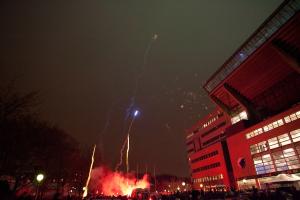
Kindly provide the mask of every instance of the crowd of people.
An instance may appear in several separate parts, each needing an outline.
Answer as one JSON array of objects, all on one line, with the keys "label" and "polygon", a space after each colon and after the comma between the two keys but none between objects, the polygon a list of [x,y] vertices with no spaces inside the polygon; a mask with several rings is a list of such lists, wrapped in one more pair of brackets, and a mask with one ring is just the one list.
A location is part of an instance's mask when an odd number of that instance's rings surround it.
[{"label": "crowd of people", "polygon": [[[230,190],[226,192],[224,191],[199,191],[195,190],[186,192],[178,192],[171,194],[165,195],[157,193],[150,193],[146,196],[137,196],[133,198],[132,197],[120,196],[113,197],[109,196],[90,196],[85,199],[88,200],[199,200],[222,199],[226,199],[265,200],[282,200],[293,199],[297,200],[300,199],[300,191],[293,187],[287,188],[279,188],[271,190],[259,190],[253,187],[252,190],[245,191],[240,191]],[[46,198],[34,196],[36,195],[16,196],[11,190],[8,183],[4,181],[0,181],[0,200],[41,200]],[[69,195],[64,197],[58,193],[53,195],[49,200],[78,200],[83,198],[80,196],[73,196]]]}]

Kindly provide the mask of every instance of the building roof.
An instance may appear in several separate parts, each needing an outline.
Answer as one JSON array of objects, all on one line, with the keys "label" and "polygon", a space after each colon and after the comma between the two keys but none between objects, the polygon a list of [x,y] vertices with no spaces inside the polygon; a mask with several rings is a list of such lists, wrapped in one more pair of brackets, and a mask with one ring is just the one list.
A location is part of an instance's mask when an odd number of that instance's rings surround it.
[{"label": "building roof", "polygon": [[300,0],[288,0],[283,2],[265,22],[248,38],[222,66],[212,75],[204,85],[204,89],[209,93],[210,93],[218,86],[231,74],[244,62],[255,52],[268,40],[300,10]]}]

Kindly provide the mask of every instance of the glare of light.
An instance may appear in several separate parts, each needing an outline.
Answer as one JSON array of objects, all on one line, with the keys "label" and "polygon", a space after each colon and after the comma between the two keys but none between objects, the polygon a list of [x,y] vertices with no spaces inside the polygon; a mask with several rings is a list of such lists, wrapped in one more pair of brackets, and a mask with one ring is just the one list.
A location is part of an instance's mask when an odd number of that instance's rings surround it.
[{"label": "glare of light", "polygon": [[134,117],[136,117],[139,113],[139,111],[137,109],[134,113]]},{"label": "glare of light", "polygon": [[36,180],[39,182],[43,181],[44,177],[44,175],[43,174],[39,174],[36,176]]},{"label": "glare of light", "polygon": [[248,181],[245,179],[243,179],[242,182],[245,183]]},{"label": "glare of light", "polygon": [[187,184],[184,182],[182,182],[182,186],[185,186]]},{"label": "glare of light", "polygon": [[180,187],[178,185],[177,190],[180,190]]},{"label": "glare of light", "polygon": [[200,188],[204,187],[203,186],[203,184],[200,184]]}]

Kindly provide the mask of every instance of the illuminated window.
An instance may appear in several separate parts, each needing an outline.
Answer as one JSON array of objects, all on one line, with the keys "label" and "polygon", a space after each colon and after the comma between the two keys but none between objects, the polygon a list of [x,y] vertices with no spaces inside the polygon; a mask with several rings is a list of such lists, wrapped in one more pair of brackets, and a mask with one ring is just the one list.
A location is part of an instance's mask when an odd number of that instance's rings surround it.
[{"label": "illuminated window", "polygon": [[269,127],[268,126],[264,126],[263,128],[264,132],[265,132],[269,131]]},{"label": "illuminated window", "polygon": [[298,111],[285,117],[284,118],[284,119],[286,123],[290,123],[292,121],[296,121],[294,120],[300,119],[300,111]]},{"label": "illuminated window", "polygon": [[267,154],[260,157],[261,156],[253,158],[254,166],[255,164],[256,173],[259,174],[263,174],[273,172],[275,171],[274,165],[271,158],[270,154]]},{"label": "illuminated window", "polygon": [[267,155],[263,155],[262,157],[263,165],[264,163],[265,173],[267,173],[274,172],[275,170],[270,154],[265,154]]},{"label": "illuminated window", "polygon": [[265,132],[269,131],[273,129],[283,125],[284,123],[282,119],[280,119],[278,120],[273,122],[263,127],[264,131]]},{"label": "illuminated window", "polygon": [[278,120],[277,119],[278,126],[280,126],[284,125],[284,123],[282,119]]},{"label": "illuminated window", "polygon": [[291,121],[293,121],[297,119],[297,117],[295,113],[291,115],[290,114]]},{"label": "illuminated window", "polygon": [[288,134],[284,134],[279,136],[278,135],[278,139],[281,146],[288,145],[286,144],[291,144],[291,141]]},{"label": "illuminated window", "polygon": [[263,129],[261,128],[254,130],[254,134],[255,136],[260,134],[263,133]]},{"label": "illuminated window", "polygon": [[255,157],[257,158],[253,158],[254,163],[257,174],[261,174],[265,173],[265,172],[263,164],[261,157]]},{"label": "illuminated window", "polygon": [[288,170],[288,167],[283,155],[281,151],[277,151],[279,152],[272,153],[272,157],[273,157],[276,168],[277,171],[281,171]]},{"label": "illuminated window", "polygon": [[289,116],[285,116],[287,117],[284,117],[285,122],[287,123],[291,122],[291,120]]},{"label": "illuminated window", "polygon": [[267,150],[267,143],[268,142],[265,141],[261,142],[257,144],[257,149],[258,147],[259,152],[262,152]]},{"label": "illuminated window", "polygon": [[250,150],[251,154],[254,154],[262,152],[267,150],[267,143],[268,142],[265,141],[261,142],[257,144],[252,145],[250,146]]},{"label": "illuminated window", "polygon": [[269,148],[272,149],[279,147],[279,143],[278,142],[277,137],[273,137],[275,138],[272,138],[268,140]]},{"label": "illuminated window", "polygon": [[[285,124],[283,123],[290,123],[290,122],[295,120],[300,119],[300,111],[296,111],[298,112],[293,113],[290,115],[284,117],[284,119],[280,119],[271,123],[268,124],[261,128],[255,130],[246,134],[246,138],[249,139],[258,135],[262,134],[263,132],[267,132],[271,130],[279,127],[283,125]],[[238,117],[236,116],[231,119],[232,121],[232,125],[234,120],[235,123],[239,121]],[[282,144],[284,145],[288,144],[286,143]],[[296,140],[299,141],[300,141],[300,139]],[[298,139],[298,136],[297,137]]]},{"label": "illuminated window", "polygon": [[284,156],[289,169],[296,169],[300,167],[299,160],[293,148],[289,148],[284,150],[283,149],[283,154]]},{"label": "illuminated window", "polygon": [[243,111],[241,112],[235,116],[231,118],[232,125],[233,124],[234,124],[244,119],[247,120],[248,119],[247,112],[245,111]]},{"label": "illuminated window", "polygon": [[293,141],[294,142],[296,142],[300,141],[300,129],[296,129],[298,130],[291,131],[290,134]]},{"label": "illuminated window", "polygon": [[296,112],[296,115],[299,120],[300,118],[300,111]]}]

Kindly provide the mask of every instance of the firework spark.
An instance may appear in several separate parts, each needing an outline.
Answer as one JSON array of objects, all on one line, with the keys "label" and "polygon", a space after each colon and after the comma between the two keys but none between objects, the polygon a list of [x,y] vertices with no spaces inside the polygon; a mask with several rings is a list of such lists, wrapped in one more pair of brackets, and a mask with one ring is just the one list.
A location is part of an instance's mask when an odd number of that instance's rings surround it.
[{"label": "firework spark", "polygon": [[82,199],[83,199],[87,196],[88,192],[88,186],[90,181],[91,175],[92,170],[94,162],[94,157],[96,146],[97,145],[94,145],[93,152],[92,154],[90,167],[88,176],[85,187],[84,186],[84,191]]},{"label": "firework spark", "polygon": [[130,136],[128,133],[127,140],[127,146],[126,159],[127,173],[129,172],[129,157],[130,143]]},{"label": "firework spark", "polygon": [[148,176],[144,175],[142,179],[138,179],[136,178],[131,174],[125,174],[118,172],[113,172],[107,168],[103,166],[93,169],[92,173],[91,182],[91,190],[96,192],[99,191],[102,195],[109,196],[119,196],[117,195],[125,196],[129,196],[131,195],[133,190],[137,188],[140,188],[145,189],[150,187],[150,184],[148,180]]}]

